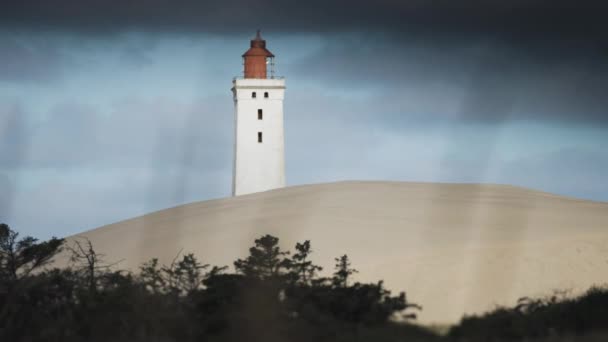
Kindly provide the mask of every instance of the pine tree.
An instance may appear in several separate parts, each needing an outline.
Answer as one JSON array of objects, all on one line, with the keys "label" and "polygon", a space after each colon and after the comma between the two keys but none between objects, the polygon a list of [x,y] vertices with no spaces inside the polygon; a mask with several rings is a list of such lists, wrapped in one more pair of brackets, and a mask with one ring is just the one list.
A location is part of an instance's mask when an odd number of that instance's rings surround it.
[{"label": "pine tree", "polygon": [[332,280],[334,285],[338,287],[347,287],[348,283],[349,277],[355,273],[359,273],[356,269],[350,267],[351,263],[347,255],[346,254],[338,258],[335,258],[336,264],[335,266],[336,272],[334,272]]},{"label": "pine tree", "polygon": [[322,271],[323,268],[317,265],[315,265],[308,259],[312,251],[310,243],[311,241],[307,240],[303,243],[296,243],[296,252],[293,256],[291,260],[291,271],[292,277],[295,281],[305,285],[309,285],[314,278],[318,272]]},{"label": "pine tree", "polygon": [[245,259],[239,259],[234,262],[235,269],[246,276],[262,279],[275,278],[279,276],[284,275],[290,266],[290,260],[285,258],[290,253],[285,251],[281,251],[278,245],[279,239],[270,235],[267,235],[255,240],[255,246],[250,248],[250,255]]}]

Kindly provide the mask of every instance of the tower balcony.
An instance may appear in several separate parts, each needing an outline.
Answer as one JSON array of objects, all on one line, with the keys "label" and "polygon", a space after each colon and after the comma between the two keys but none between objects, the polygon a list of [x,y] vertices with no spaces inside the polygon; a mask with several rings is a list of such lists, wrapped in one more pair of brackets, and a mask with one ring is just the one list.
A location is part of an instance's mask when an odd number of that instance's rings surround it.
[{"label": "tower balcony", "polygon": [[250,88],[269,88],[285,89],[285,77],[263,78],[253,78],[235,77],[232,82],[234,88],[241,88],[245,89]]},{"label": "tower balcony", "polygon": [[248,79],[253,80],[283,80],[286,78],[283,76],[269,76],[265,78],[251,78],[247,77],[240,75],[242,76],[237,76],[233,77],[233,81],[240,80]]}]

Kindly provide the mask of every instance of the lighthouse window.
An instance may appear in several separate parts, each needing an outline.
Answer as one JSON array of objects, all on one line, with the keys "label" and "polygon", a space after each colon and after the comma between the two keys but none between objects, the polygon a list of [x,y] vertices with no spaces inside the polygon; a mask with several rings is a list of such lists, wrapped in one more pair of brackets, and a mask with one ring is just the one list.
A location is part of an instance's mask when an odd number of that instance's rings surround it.
[{"label": "lighthouse window", "polygon": [[258,132],[258,143],[262,143],[262,132]]},{"label": "lighthouse window", "polygon": [[256,98],[257,95],[256,92],[252,92],[252,98]]},{"label": "lighthouse window", "polygon": [[258,120],[262,120],[263,118],[263,113],[262,109],[258,109]]},{"label": "lighthouse window", "polygon": [[268,92],[264,92],[264,98],[269,98],[269,93]]}]

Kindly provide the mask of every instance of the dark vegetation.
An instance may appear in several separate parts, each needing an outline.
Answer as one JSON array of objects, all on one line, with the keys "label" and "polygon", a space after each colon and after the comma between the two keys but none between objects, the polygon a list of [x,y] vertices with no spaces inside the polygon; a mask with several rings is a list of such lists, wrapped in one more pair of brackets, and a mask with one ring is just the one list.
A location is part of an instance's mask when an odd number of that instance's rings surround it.
[{"label": "dark vegetation", "polygon": [[[108,264],[88,240],[77,241],[71,246],[56,238],[42,242],[30,237],[19,239],[18,234],[2,223],[0,227],[0,341],[294,341],[500,341],[577,336],[593,333],[597,341],[604,341],[608,331],[608,289],[594,287],[583,296],[572,299],[554,296],[546,299],[522,299],[515,308],[499,308],[482,316],[466,317],[445,336],[439,336],[424,328],[409,323],[421,307],[408,301],[403,292],[395,296],[385,289],[382,281],[375,283],[355,283],[351,277],[356,272],[346,254],[335,259],[335,269],[331,277],[320,277],[322,269],[310,260],[312,249],[309,241],[296,244],[294,254],[279,249],[278,238],[266,234],[256,240],[247,257],[234,262],[235,273],[228,272],[228,268],[202,264],[191,253],[179,256],[169,265],[160,265],[156,258],[144,263],[136,273],[118,270]],[[51,268],[52,258],[63,249],[71,254],[71,266],[66,268]]]},{"label": "dark vegetation", "polygon": [[602,341],[608,341],[608,287],[593,287],[581,296],[570,298],[563,293],[558,293],[546,298],[535,299],[526,297],[520,299],[514,308],[499,308],[480,316],[464,317],[459,325],[451,329],[450,334],[453,338],[470,341],[521,340],[533,338],[556,339],[562,336],[581,336],[586,334],[604,332]]}]

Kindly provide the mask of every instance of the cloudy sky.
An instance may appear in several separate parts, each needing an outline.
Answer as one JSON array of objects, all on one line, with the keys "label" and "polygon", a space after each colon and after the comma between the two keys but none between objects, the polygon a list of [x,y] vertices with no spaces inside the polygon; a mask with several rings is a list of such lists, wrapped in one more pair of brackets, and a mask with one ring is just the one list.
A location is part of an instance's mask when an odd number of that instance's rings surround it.
[{"label": "cloudy sky", "polygon": [[450,0],[307,1],[93,0],[31,1],[3,3],[0,14],[0,220],[25,234],[44,238],[73,233],[182,203],[229,196],[231,188],[233,103],[230,90],[232,78],[242,72],[241,57],[258,27],[275,55],[278,73],[287,77],[285,112],[288,184],[292,185],[350,179],[504,183],[593,200],[608,201],[608,5],[601,1],[502,1]]}]

